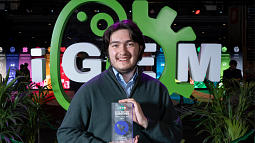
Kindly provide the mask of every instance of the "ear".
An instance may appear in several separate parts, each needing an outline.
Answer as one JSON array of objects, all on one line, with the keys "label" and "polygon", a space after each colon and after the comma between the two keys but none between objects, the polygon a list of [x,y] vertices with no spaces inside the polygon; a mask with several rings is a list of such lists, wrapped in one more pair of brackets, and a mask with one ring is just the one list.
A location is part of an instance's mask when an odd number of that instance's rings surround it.
[{"label": "ear", "polygon": [[140,55],[143,48],[143,46],[141,44],[139,47],[139,55]]}]

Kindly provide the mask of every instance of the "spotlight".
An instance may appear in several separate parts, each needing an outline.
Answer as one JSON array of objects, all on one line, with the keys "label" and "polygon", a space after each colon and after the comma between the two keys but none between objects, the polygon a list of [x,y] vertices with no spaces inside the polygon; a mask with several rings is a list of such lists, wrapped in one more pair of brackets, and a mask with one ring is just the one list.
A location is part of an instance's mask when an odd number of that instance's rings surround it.
[{"label": "spotlight", "polygon": [[217,11],[220,13],[224,12],[223,11],[223,5],[221,4],[217,4]]},{"label": "spotlight", "polygon": [[155,6],[150,6],[149,12],[150,14],[154,14],[155,12]]},{"label": "spotlight", "polygon": [[27,11],[25,12],[30,13],[30,10],[28,9],[25,10]]},{"label": "spotlight", "polygon": [[155,10],[154,12],[154,9],[151,9],[150,12],[150,14],[154,14]]},{"label": "spotlight", "polygon": [[56,6],[55,5],[51,5],[50,7],[50,11],[51,13],[55,12],[56,8]]},{"label": "spotlight", "polygon": [[10,3],[6,3],[5,6],[5,12],[9,12],[10,10]]},{"label": "spotlight", "polygon": [[26,6],[25,8],[25,12],[29,14],[30,13],[32,13],[32,7],[30,6]]},{"label": "spotlight", "polygon": [[196,10],[195,14],[197,15],[200,14],[200,10]]}]

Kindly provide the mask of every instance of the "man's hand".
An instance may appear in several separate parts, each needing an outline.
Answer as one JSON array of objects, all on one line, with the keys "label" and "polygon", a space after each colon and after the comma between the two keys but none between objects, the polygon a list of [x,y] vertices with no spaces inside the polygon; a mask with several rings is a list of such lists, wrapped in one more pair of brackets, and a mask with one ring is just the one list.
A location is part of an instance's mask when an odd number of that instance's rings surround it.
[{"label": "man's hand", "polygon": [[119,103],[133,103],[134,106],[133,111],[133,121],[145,128],[147,128],[148,121],[146,117],[144,115],[139,103],[138,103],[132,98],[128,98],[130,99],[125,99],[119,100]]},{"label": "man's hand", "polygon": [[[139,134],[138,136],[137,134],[137,137],[136,135],[134,139],[133,137],[133,142],[131,143],[138,143]],[[132,141],[130,140],[126,141],[122,141],[114,142],[108,142],[111,143],[124,143]]]}]

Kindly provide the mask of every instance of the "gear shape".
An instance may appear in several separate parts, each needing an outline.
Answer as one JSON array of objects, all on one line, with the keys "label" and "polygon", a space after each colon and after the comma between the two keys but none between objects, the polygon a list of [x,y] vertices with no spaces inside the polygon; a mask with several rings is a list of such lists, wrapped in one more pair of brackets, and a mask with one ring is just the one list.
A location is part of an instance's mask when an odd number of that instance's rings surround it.
[{"label": "gear shape", "polygon": [[178,84],[175,82],[176,68],[176,43],[179,41],[193,41],[196,39],[196,35],[191,27],[185,27],[177,32],[173,31],[170,26],[173,22],[176,16],[177,16],[177,12],[167,6],[161,9],[156,19],[150,18],[148,15],[148,2],[144,1],[136,0],[133,4],[133,19],[137,24],[140,28],[144,35],[149,37],[156,41],[162,48],[164,53],[165,59],[165,67],[163,72],[159,80],[166,86],[170,94],[176,92],[183,96],[189,98],[194,89],[194,86],[187,83],[182,84]]}]

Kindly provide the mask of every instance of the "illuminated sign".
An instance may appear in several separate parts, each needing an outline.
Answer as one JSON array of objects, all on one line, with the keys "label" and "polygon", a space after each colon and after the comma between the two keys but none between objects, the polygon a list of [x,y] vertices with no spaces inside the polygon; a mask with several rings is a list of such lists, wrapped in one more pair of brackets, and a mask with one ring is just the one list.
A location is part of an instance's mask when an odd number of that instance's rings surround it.
[{"label": "illuminated sign", "polygon": [[27,47],[23,47],[23,51],[24,53],[28,52],[28,48]]},{"label": "illuminated sign", "polygon": [[15,52],[15,47],[11,47],[10,50],[10,52],[13,52],[11,53]]}]

